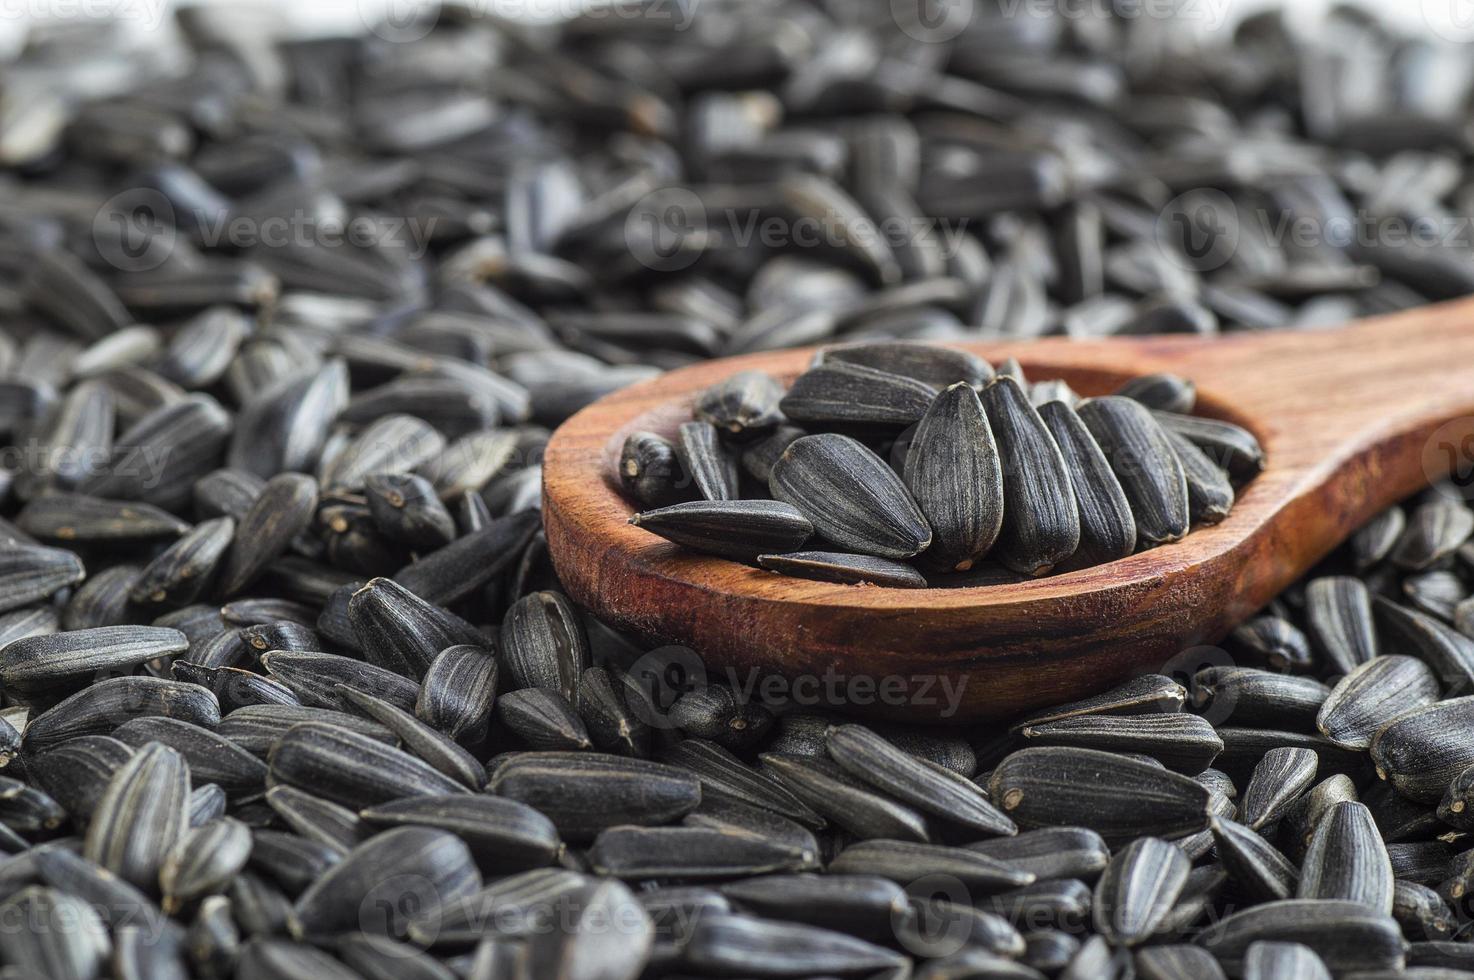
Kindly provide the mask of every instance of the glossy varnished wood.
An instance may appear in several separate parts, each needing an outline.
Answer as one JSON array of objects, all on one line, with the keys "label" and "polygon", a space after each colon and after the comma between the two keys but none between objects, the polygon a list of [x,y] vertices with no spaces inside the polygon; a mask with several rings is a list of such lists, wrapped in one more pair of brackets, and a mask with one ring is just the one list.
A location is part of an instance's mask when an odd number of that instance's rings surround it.
[{"label": "glossy varnished wood", "polygon": [[[805,681],[794,693],[847,691],[849,709],[922,721],[998,718],[1091,693],[1124,676],[1158,668],[1185,647],[1215,641],[1287,586],[1377,511],[1413,492],[1450,464],[1447,449],[1474,429],[1474,301],[1458,301],[1319,333],[1235,334],[1217,339],[1167,338],[962,345],[992,361],[1016,355],[1032,380],[1062,377],[1084,394],[1106,394],[1130,375],[1169,370],[1193,379],[1200,389],[1198,413],[1229,418],[1256,433],[1269,465],[1242,493],[1230,517],[1218,526],[1196,529],[1185,541],[1094,568],[1017,584],[979,588],[900,590],[826,584],[779,576],[732,562],[690,554],[626,522],[634,509],[616,490],[614,462],[625,434],[640,428],[669,432],[689,415],[693,394],[737,370],[757,368],[790,380],[811,360],[812,350],[767,353],[695,365],[609,396],[572,417],[551,439],[544,465],[544,519],[552,561],[573,596],[612,623],[664,642],[688,645],[701,656],[709,672],[743,685],[758,671]],[[867,695],[872,679],[886,679],[888,696]],[[946,694],[961,691],[953,712]]]}]

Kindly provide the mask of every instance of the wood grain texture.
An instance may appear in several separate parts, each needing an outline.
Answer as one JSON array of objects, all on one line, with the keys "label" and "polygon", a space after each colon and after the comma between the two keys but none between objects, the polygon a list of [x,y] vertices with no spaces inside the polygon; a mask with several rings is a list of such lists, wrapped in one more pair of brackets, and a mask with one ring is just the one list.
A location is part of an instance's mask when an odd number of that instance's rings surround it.
[{"label": "wood grain texture", "polygon": [[[1464,299],[1320,333],[1233,334],[1217,339],[1179,337],[961,345],[995,362],[1016,355],[1032,379],[1063,378],[1084,395],[1106,394],[1130,376],[1168,370],[1192,378],[1200,388],[1197,413],[1229,419],[1254,431],[1264,448],[1268,466],[1244,491],[1223,524],[1195,529],[1184,541],[1092,568],[1014,585],[953,589],[895,590],[804,581],[682,551],[626,522],[634,509],[618,492],[613,465],[625,435],[641,427],[667,433],[688,417],[695,393],[738,370],[760,368],[790,382],[812,358],[812,349],[766,353],[700,364],[611,395],[574,416],[553,435],[544,463],[544,521],[552,560],[572,595],[602,618],[655,640],[691,646],[712,675],[745,683],[753,669],[806,680],[822,691],[824,678],[887,678],[894,696],[861,700],[853,687],[846,708],[859,713],[924,721],[997,719],[1089,694],[1132,674],[1156,670],[1185,647],[1216,641],[1310,568],[1367,519],[1447,470],[1466,435],[1474,448],[1474,300]],[[961,691],[960,710],[947,714],[942,682]]]}]

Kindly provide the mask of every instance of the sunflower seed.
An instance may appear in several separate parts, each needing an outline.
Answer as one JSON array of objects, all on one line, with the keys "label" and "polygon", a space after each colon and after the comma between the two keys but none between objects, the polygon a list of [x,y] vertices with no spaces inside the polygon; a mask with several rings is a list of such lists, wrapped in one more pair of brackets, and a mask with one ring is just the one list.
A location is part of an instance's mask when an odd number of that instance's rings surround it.
[{"label": "sunflower seed", "polygon": [[480,790],[486,781],[485,769],[473,755],[450,739],[421,722],[410,712],[378,697],[341,685],[337,689],[339,697],[345,704],[379,722],[396,734],[405,748],[437,770],[473,790]]},{"label": "sunflower seed", "polygon": [[31,719],[24,732],[24,745],[27,752],[43,752],[73,738],[90,735],[106,735],[130,719],[157,715],[182,720],[209,728],[219,724],[219,705],[211,692],[197,685],[152,677],[139,676],[110,678],[98,681]]},{"label": "sunflower seed", "polygon": [[775,777],[750,767],[720,745],[700,739],[685,739],[670,747],[662,757],[665,761],[694,773],[700,782],[702,800],[722,799],[765,809],[793,820],[806,827],[817,829],[824,825],[825,820]]},{"label": "sunflower seed", "polygon": [[1217,466],[1203,451],[1179,434],[1167,429],[1161,429],[1182,467],[1187,484],[1190,519],[1195,524],[1216,524],[1226,518],[1234,503],[1235,493],[1228,474]]},{"label": "sunflower seed", "polygon": [[54,889],[31,885],[20,889],[0,904],[0,913],[14,917],[14,921],[26,923],[26,928],[7,930],[0,938],[0,952],[8,964],[16,968],[19,976],[87,979],[101,976],[112,947],[106,927],[87,901]]},{"label": "sunflower seed", "polygon": [[[189,530],[189,525],[170,514],[148,503],[112,500],[75,493],[51,493],[29,502],[15,519],[22,530],[38,538],[77,544],[101,544],[120,545],[176,538]],[[50,549],[14,549],[20,551],[9,559],[20,566],[6,577],[27,576],[18,583],[23,589],[37,589],[61,575],[63,564],[70,572],[75,556],[64,559]],[[48,577],[40,582],[27,582],[26,578],[38,578],[44,570]]]},{"label": "sunflower seed", "polygon": [[64,695],[111,673],[129,671],[149,661],[183,652],[189,647],[184,634],[174,629],[140,626],[113,626],[21,638],[0,649],[0,680],[8,691],[23,698]]},{"label": "sunflower seed", "polygon": [[1435,889],[1410,881],[1394,881],[1392,913],[1402,927],[1404,935],[1415,941],[1436,941],[1449,939],[1453,934],[1458,917]]},{"label": "sunflower seed", "polygon": [[294,786],[346,806],[366,806],[411,795],[466,792],[466,788],[415,757],[366,736],[321,722],[306,722],[289,729],[271,748],[268,758],[272,783]]},{"label": "sunflower seed", "polygon": [[408,588],[391,579],[376,578],[353,594],[349,604],[349,616],[367,660],[373,665],[418,680],[441,651],[452,646],[485,644],[487,638],[468,623],[443,608],[421,598]]},{"label": "sunflower seed", "polygon": [[1027,831],[1014,836],[969,843],[967,848],[999,861],[1015,869],[1033,874],[1041,881],[1064,879],[1093,880],[1105,869],[1111,854],[1101,836],[1085,828],[1059,827]]},{"label": "sunflower seed", "polygon": [[1016,825],[990,803],[977,784],[942,767],[906,753],[868,729],[857,725],[845,725],[830,730],[826,737],[827,753],[850,775],[883,791],[903,802],[979,833],[1001,835],[1016,834]]},{"label": "sunflower seed", "polygon": [[189,765],[191,774],[197,782],[208,782],[218,786],[232,801],[243,801],[259,797],[265,790],[267,768],[260,760],[218,733],[187,721],[164,717],[140,717],[126,722],[114,730],[112,737],[138,750],[153,741],[178,751]]},{"label": "sunflower seed", "polygon": [[925,818],[914,810],[872,791],[836,764],[826,759],[805,759],[768,753],[761,756],[764,772],[780,782],[812,810],[861,839],[888,838],[911,841],[928,841],[930,837]]},{"label": "sunflower seed", "polygon": [[784,420],[778,407],[784,391],[776,379],[762,371],[741,371],[706,389],[698,395],[694,410],[696,418],[736,437],[746,440],[773,428]]},{"label": "sunflower seed", "polygon": [[267,791],[266,802],[283,821],[305,840],[320,843],[340,854],[345,853],[370,835],[368,828],[353,811],[326,800],[290,786],[275,786]]},{"label": "sunflower seed", "polygon": [[739,475],[737,461],[721,444],[716,427],[707,422],[693,421],[680,424],[675,444],[677,456],[684,471],[689,477],[701,497],[710,501],[736,500],[739,495]]},{"label": "sunflower seed", "polygon": [[1145,715],[1149,716],[1160,712],[1173,713],[1180,711],[1186,699],[1186,690],[1172,678],[1159,674],[1145,674],[1124,683],[1101,694],[1080,701],[1062,705],[1034,715],[1012,727],[1011,731],[1016,733],[1026,727],[1101,714],[1134,716]]},{"label": "sunflower seed", "polygon": [[501,871],[518,871],[553,864],[562,850],[562,844],[551,820],[533,808],[515,800],[486,795],[457,795],[453,796],[425,796],[397,800],[366,808],[360,816],[370,826],[429,826],[453,833],[466,844],[482,867]]},{"label": "sunflower seed", "polygon": [[572,840],[589,840],[605,828],[623,824],[662,824],[692,811],[701,800],[701,785],[694,775],[673,766],[597,753],[532,752],[515,754],[491,773],[487,791],[531,806],[551,819],[563,836]]},{"label": "sunflower seed", "polygon": [[1453,695],[1474,690],[1474,641],[1423,613],[1377,598],[1374,602],[1374,609],[1385,640],[1389,645],[1395,644],[1408,655],[1416,657],[1428,665],[1445,689],[1445,693]]},{"label": "sunflower seed", "polygon": [[1389,557],[1394,565],[1407,570],[1426,570],[1452,553],[1474,533],[1474,512],[1458,501],[1440,497],[1418,507],[1407,520],[1406,528],[1394,547]]},{"label": "sunflower seed", "polygon": [[1439,694],[1439,685],[1432,672],[1420,661],[1405,656],[1384,656],[1369,661],[1357,667],[1338,683],[1322,706],[1317,717],[1316,727],[1335,743],[1347,748],[1367,749],[1376,733],[1397,717],[1436,702]]},{"label": "sunflower seed", "polygon": [[1216,818],[1211,826],[1217,856],[1240,890],[1255,901],[1274,901],[1294,897],[1299,885],[1299,871],[1288,859],[1259,834],[1243,825],[1228,819]]},{"label": "sunflower seed", "polygon": [[1265,468],[1265,455],[1258,441],[1253,434],[1235,424],[1220,420],[1169,412],[1153,411],[1151,416],[1165,429],[1176,433],[1195,445],[1215,464],[1228,471],[1235,481],[1242,482],[1251,479]]},{"label": "sunflower seed", "polygon": [[1332,972],[1401,968],[1404,961],[1402,937],[1394,919],[1351,901],[1293,899],[1264,903],[1235,913],[1208,928],[1199,940],[1231,974],[1241,970],[1249,949],[1258,942],[1302,943],[1321,957]]},{"label": "sunflower seed", "polygon": [[235,595],[252,583],[270,564],[284,553],[293,539],[309,525],[317,501],[318,487],[316,481],[306,475],[285,473],[268,480],[247,511],[239,520],[234,542],[222,567],[220,588],[226,595]]},{"label": "sunflower seed", "polygon": [[639,712],[632,710],[625,696],[626,678],[616,675],[612,667],[590,667],[584,671],[579,683],[579,713],[596,749],[615,754],[643,756],[647,753],[651,729]]},{"label": "sunflower seed", "polygon": [[1361,903],[1378,912],[1390,913],[1392,908],[1393,872],[1385,847],[1369,810],[1359,802],[1344,802],[1333,805],[1317,825],[1302,865],[1297,897],[1315,899],[1342,899]]},{"label": "sunflower seed", "polygon": [[1369,749],[1379,777],[1388,780],[1402,794],[1420,802],[1431,804],[1438,802],[1451,780],[1474,763],[1474,747],[1448,738],[1447,733],[1468,724],[1474,709],[1474,697],[1462,697],[1437,702],[1397,718],[1376,733]]},{"label": "sunflower seed", "polygon": [[1112,561],[1130,554],[1135,549],[1137,537],[1136,523],[1128,499],[1100,446],[1070,404],[1057,400],[1044,402],[1038,408],[1039,415],[1047,426],[1062,456],[1069,476],[1080,523],[1080,544],[1073,557],[1066,563],[1068,567],[1081,567]]},{"label": "sunflower seed", "polygon": [[894,934],[896,923],[905,919],[909,912],[908,895],[899,885],[882,877],[853,875],[774,874],[740,880],[720,886],[720,893],[743,911],[760,916],[803,923],[877,942],[887,942]]},{"label": "sunflower seed", "polygon": [[496,692],[498,677],[498,664],[490,647],[460,644],[443,649],[429,665],[422,680],[414,711],[421,720],[462,744],[476,744],[484,738]]},{"label": "sunflower seed", "polygon": [[1314,782],[1319,764],[1318,756],[1308,748],[1282,747],[1269,750],[1255,766],[1240,803],[1241,818],[1251,829],[1258,830],[1278,820]]},{"label": "sunflower seed", "polygon": [[1192,381],[1169,373],[1159,373],[1135,377],[1122,385],[1114,394],[1135,400],[1149,408],[1171,413],[1188,414],[1192,412],[1196,398],[1196,388]]},{"label": "sunflower seed", "polygon": [[1108,397],[1090,400],[1080,406],[1080,417],[1101,447],[1129,502],[1136,522],[1139,546],[1147,547],[1179,540],[1190,528],[1190,504],[1185,471],[1166,433],[1146,409],[1136,402],[1126,398]]},{"label": "sunflower seed", "polygon": [[505,694],[498,698],[495,707],[495,717],[504,726],[533,749],[554,751],[563,750],[582,750],[592,748],[592,742],[586,729],[573,706],[560,692],[539,688],[526,688]]},{"label": "sunflower seed", "polygon": [[1111,859],[1095,889],[1093,914],[1096,930],[1113,943],[1129,946],[1144,942],[1159,928],[1186,882],[1191,863],[1178,847],[1156,838],[1144,837],[1134,841]]},{"label": "sunflower seed", "polygon": [[782,843],[768,840],[746,833],[713,828],[616,826],[600,831],[589,851],[591,866],[600,874],[629,879],[661,878],[672,879],[704,879],[745,876],[800,870],[809,863],[809,856]]},{"label": "sunflower seed", "polygon": [[720,500],[683,502],[640,513],[630,519],[630,523],[693,550],[749,562],[765,552],[789,552],[801,546],[813,535],[814,527],[798,507],[779,501],[757,500]]},{"label": "sunflower seed", "polygon": [[112,777],[94,812],[86,834],[83,855],[148,893],[158,892],[159,873],[167,855],[187,829],[190,772],[184,758],[173,749],[152,742],[132,756]]},{"label": "sunflower seed", "polygon": [[1022,828],[1075,825],[1096,831],[1109,842],[1127,842],[1145,833],[1172,839],[1201,831],[1208,826],[1209,790],[1190,779],[1145,762],[1091,749],[1042,747],[1019,750],[1006,758],[991,774],[988,796]]},{"label": "sunflower seed", "polygon": [[133,747],[106,735],[88,735],[72,739],[42,754],[33,777],[43,790],[55,799],[68,814],[81,821],[88,819],[105,791],[113,772],[122,767],[133,754]]},{"label": "sunflower seed", "polygon": [[619,469],[621,485],[625,492],[645,508],[657,509],[683,501],[689,495],[685,492],[690,483],[678,457],[674,443],[654,433],[641,431],[631,434],[625,441],[621,450]]},{"label": "sunflower seed", "polygon": [[1280,616],[1271,614],[1258,616],[1236,627],[1230,635],[1231,640],[1275,670],[1286,671],[1308,668],[1311,664],[1310,645],[1303,633],[1291,622]]},{"label": "sunflower seed", "polygon": [[1244,953],[1242,970],[1246,980],[1251,977],[1255,980],[1288,980],[1292,978],[1305,978],[1309,980],[1330,980],[1331,975],[1324,963],[1314,950],[1302,943],[1261,941],[1251,944]]},{"label": "sunflower seed", "polygon": [[973,850],[909,841],[877,839],[850,844],[829,863],[830,873],[877,875],[905,885],[910,885],[934,875],[943,875],[959,881],[963,887],[980,894],[990,894],[1034,883],[1034,876]]},{"label": "sunflower seed", "polygon": [[379,530],[392,539],[416,550],[432,550],[447,544],[456,537],[455,522],[429,482],[422,477],[411,474],[374,474],[365,480],[365,495],[370,512]]},{"label": "sunflower seed", "polygon": [[1406,516],[1401,507],[1393,506],[1383,511],[1354,533],[1349,541],[1356,571],[1363,572],[1385,559],[1402,535],[1406,525]]},{"label": "sunflower seed", "polygon": [[702,916],[696,924],[686,945],[684,960],[699,973],[723,975],[739,972],[769,977],[788,977],[874,973],[901,966],[905,959],[890,950],[847,935],[815,927],[737,915]]},{"label": "sunflower seed", "polygon": [[886,426],[899,427],[919,422],[937,394],[937,389],[925,382],[874,367],[826,358],[824,362],[800,375],[784,395],[779,406],[783,415],[790,420],[808,425]]},{"label": "sunflower seed", "polygon": [[465,536],[407,565],[394,574],[393,579],[405,589],[429,603],[450,604],[465,598],[484,586],[516,560],[540,525],[540,516],[535,512],[523,512],[502,517],[485,530]]},{"label": "sunflower seed", "polygon": [[164,897],[163,910],[172,914],[190,902],[223,890],[244,866],[251,850],[251,837],[249,829],[238,821],[228,818],[222,818],[193,829],[180,838],[166,857],[160,870],[160,884]]},{"label": "sunflower seed", "polygon": [[407,934],[410,918],[422,919],[434,914],[438,907],[474,893],[482,883],[467,845],[446,831],[425,827],[400,827],[381,832],[353,849],[304,892],[294,906],[300,937],[328,935],[357,928],[367,933],[398,937]]},{"label": "sunflower seed", "polygon": [[1222,750],[1223,744],[1211,724],[1197,715],[1177,713],[1164,715],[1143,715],[1127,718],[1088,714],[1026,725],[1018,732],[1025,744],[1076,747],[1123,753],[1137,753],[1155,758],[1170,769],[1192,776],[1206,769]]},{"label": "sunflower seed", "polygon": [[339,691],[341,686],[386,699],[396,706],[412,708],[420,694],[418,685],[394,672],[351,658],[332,654],[274,651],[262,655],[259,659],[262,666],[272,678],[288,688],[306,705],[344,710],[349,705]]}]

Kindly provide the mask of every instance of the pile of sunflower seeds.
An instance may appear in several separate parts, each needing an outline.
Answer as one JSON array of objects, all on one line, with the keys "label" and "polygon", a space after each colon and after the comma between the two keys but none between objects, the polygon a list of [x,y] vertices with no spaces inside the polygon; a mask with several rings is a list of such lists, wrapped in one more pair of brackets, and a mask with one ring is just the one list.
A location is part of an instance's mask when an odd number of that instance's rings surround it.
[{"label": "pile of sunflower seeds", "polygon": [[1003,730],[866,724],[791,700],[762,700],[691,658],[614,632],[564,599],[539,529],[540,452],[551,427],[606,391],[712,355],[802,344],[1311,327],[1474,292],[1466,243],[1331,235],[1329,228],[1451,222],[1468,213],[1467,59],[1338,7],[1308,41],[1267,13],[1202,40],[1172,20],[977,2],[965,24],[920,22],[875,2],[706,1],[606,8],[555,26],[523,26],[444,6],[435,25],[381,24],[368,36],[283,41],[228,7],[188,9],[142,43],[102,22],[38,27],[0,73],[0,976],[54,980],[761,977],[1302,977],[1472,974],[1474,773],[1474,512],[1439,490],[1383,516],[1218,651],[1196,650],[1085,704],[1062,706]]},{"label": "pile of sunflower seeds", "polygon": [[[627,494],[651,508],[630,521],[690,549],[747,562],[784,574],[836,582],[913,588],[936,584],[992,582],[1088,567],[1183,538],[1194,524],[1214,524],[1227,517],[1236,496],[1231,464],[1245,480],[1264,466],[1263,454],[1253,434],[1229,422],[1191,416],[1197,392],[1191,382],[1168,373],[1134,378],[1113,395],[1081,401],[1062,380],[1029,384],[1015,360],[998,373],[985,361],[964,351],[896,342],[876,342],[823,350],[786,393],[777,379],[761,371],[741,371],[696,396],[694,419],[680,425],[674,442],[646,430],[629,435],[621,452],[619,476]],[[799,551],[815,534],[843,551]],[[958,580],[947,573],[970,572],[990,554],[997,564]]]}]

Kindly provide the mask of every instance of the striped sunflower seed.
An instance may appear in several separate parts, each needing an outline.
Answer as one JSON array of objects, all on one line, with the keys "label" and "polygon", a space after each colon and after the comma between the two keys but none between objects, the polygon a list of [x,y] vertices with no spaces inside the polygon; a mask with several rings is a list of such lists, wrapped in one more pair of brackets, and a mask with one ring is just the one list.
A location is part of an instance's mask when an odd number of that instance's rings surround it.
[{"label": "striped sunflower seed", "polygon": [[920,420],[937,395],[937,389],[922,381],[875,367],[827,358],[822,364],[807,371],[796,379],[780,402],[780,410],[787,419],[804,424],[897,427],[913,424]]},{"label": "striped sunflower seed", "polygon": [[808,759],[767,753],[760,756],[763,771],[778,780],[793,794],[814,811],[859,839],[886,838],[919,842],[931,840],[925,817],[914,809],[875,792],[829,759]]},{"label": "striped sunflower seed", "polygon": [[875,875],[895,881],[905,886],[938,875],[951,877],[976,894],[991,894],[1032,884],[1035,876],[973,850],[911,841],[876,839],[849,844],[829,864],[830,873]]},{"label": "striped sunflower seed", "polygon": [[1314,782],[1319,764],[1319,757],[1309,749],[1286,746],[1269,750],[1255,766],[1240,802],[1241,818],[1251,829],[1259,830],[1279,819]]},{"label": "striped sunflower seed", "polygon": [[450,833],[429,827],[396,827],[375,835],[349,852],[305,891],[295,903],[297,936],[303,937],[331,935],[354,930],[396,937],[407,935],[411,918],[422,919],[433,916],[439,907],[476,892],[481,886],[481,878],[466,844]]},{"label": "striped sunflower seed", "polygon": [[1132,946],[1146,941],[1159,929],[1186,883],[1191,863],[1179,848],[1158,838],[1144,837],[1134,841],[1112,857],[1095,888],[1093,911],[1096,930],[1110,941],[1119,945]]},{"label": "striped sunflower seed", "polygon": [[186,905],[207,895],[222,892],[245,865],[251,851],[252,841],[249,829],[237,820],[225,817],[207,823],[184,834],[165,857],[159,873],[159,882],[163,897],[163,909],[172,915]]},{"label": "striped sunflower seed", "polygon": [[1096,714],[1087,714],[1027,725],[1019,731],[1019,737],[1028,745],[1075,747],[1144,755],[1158,760],[1169,769],[1189,775],[1196,775],[1208,767],[1223,749],[1223,743],[1209,722],[1200,716],[1186,713],[1124,717]]},{"label": "striped sunflower seed", "polygon": [[478,645],[459,644],[443,649],[431,662],[422,679],[415,707],[415,716],[461,744],[477,744],[485,737],[498,683],[498,663],[491,648]]},{"label": "striped sunflower seed", "polygon": [[412,474],[375,474],[365,479],[365,496],[370,513],[379,530],[387,537],[415,550],[432,550],[449,543],[456,537],[455,521],[426,478]]},{"label": "striped sunflower seed", "polygon": [[788,576],[851,585],[868,584],[893,588],[924,588],[928,586],[927,578],[911,566],[896,561],[864,555],[856,555],[836,552],[804,551],[785,554],[758,555],[757,562],[760,567]]},{"label": "striped sunflower seed", "polygon": [[1261,980],[1288,980],[1293,977],[1309,980],[1330,980],[1331,975],[1322,959],[1309,947],[1301,943],[1261,941],[1251,944],[1245,952],[1243,960],[1243,975]]},{"label": "striped sunflower seed", "polygon": [[1065,565],[1072,568],[1104,563],[1127,556],[1135,550],[1137,538],[1136,524],[1127,497],[1101,448],[1071,404],[1056,399],[1039,405],[1038,412],[1048,428],[1061,454],[1070,478],[1080,522],[1080,541],[1078,549]]},{"label": "striped sunflower seed", "polygon": [[997,443],[1004,481],[1003,524],[993,553],[1006,567],[1025,575],[1042,575],[1074,554],[1081,541],[1081,524],[1073,493],[1073,484],[1060,449],[1038,412],[1032,407],[1017,380],[1001,373],[981,391],[981,399]]},{"label": "striped sunflower seed", "polygon": [[1040,747],[1022,749],[1006,758],[991,774],[988,796],[1023,829],[1073,825],[1097,831],[1108,843],[1126,843],[1146,833],[1171,839],[1198,832],[1208,827],[1209,790],[1189,778],[1144,761],[1091,749]]},{"label": "striped sunflower seed", "polygon": [[112,777],[89,822],[83,846],[83,856],[150,894],[158,893],[160,872],[168,854],[185,833],[188,825],[189,768],[182,755],[171,748],[152,742],[133,755]]},{"label": "striped sunflower seed", "polygon": [[704,421],[683,422],[679,428],[675,444],[677,456],[684,471],[688,475],[700,497],[710,501],[731,500],[739,498],[739,472],[736,458],[722,446],[716,426]]},{"label": "striped sunflower seed", "polygon": [[465,843],[482,868],[503,871],[522,871],[555,863],[564,846],[552,821],[533,807],[514,800],[483,794],[450,796],[423,796],[400,799],[361,810],[361,820],[373,827],[416,826],[434,827],[454,834]]},{"label": "striped sunflower seed", "polygon": [[20,638],[0,649],[0,681],[11,694],[30,699],[67,694],[85,686],[110,673],[131,670],[149,661],[181,653],[189,647],[184,634],[174,629],[143,626],[112,626]]},{"label": "striped sunflower seed", "polygon": [[235,539],[222,567],[220,589],[226,595],[236,595],[257,579],[268,566],[285,552],[293,539],[309,526],[317,502],[318,484],[310,476],[285,472],[268,480],[247,511],[239,520]]},{"label": "striped sunflower seed", "polygon": [[[930,547],[933,532],[905,485],[881,459],[859,442],[847,436],[828,433],[803,437],[790,445],[771,472],[770,489],[775,498],[797,508],[821,536],[850,550],[883,558],[900,559],[915,556]],[[785,548],[763,548],[764,553],[796,550],[796,546]]]},{"label": "striped sunflower seed", "polygon": [[799,870],[810,864],[810,856],[780,841],[769,840],[744,832],[702,827],[658,827],[616,826],[600,831],[589,850],[589,863],[598,874],[633,880],[659,878],[679,880],[741,877]]},{"label": "striped sunflower seed", "polygon": [[913,431],[904,469],[905,482],[932,531],[932,541],[925,558],[943,567],[964,571],[989,552],[999,535],[1003,521],[1004,487],[998,451],[983,405],[971,385],[960,381],[937,396]]},{"label": "striped sunflower seed", "polygon": [[646,431],[639,431],[630,435],[623,444],[618,465],[621,488],[644,508],[657,509],[686,500],[688,482],[674,444],[660,435]]},{"label": "striped sunflower seed", "polygon": [[349,616],[366,659],[370,664],[415,680],[419,679],[441,651],[455,645],[485,645],[486,637],[463,619],[419,596],[411,589],[392,579],[374,578],[352,595],[349,604]]},{"label": "striped sunflower seed", "polygon": [[1238,888],[1255,901],[1275,901],[1294,897],[1299,887],[1299,870],[1278,850],[1257,832],[1232,820],[1217,817],[1211,825],[1217,855]]},{"label": "striped sunflower seed", "polygon": [[593,839],[601,830],[622,824],[659,825],[678,818],[696,808],[701,799],[701,784],[694,775],[675,766],[590,752],[532,752],[514,754],[492,772],[487,791],[526,804],[549,818],[565,838],[577,841]]},{"label": "striped sunflower seed", "polygon": [[1449,784],[1457,775],[1474,763],[1474,746],[1449,738],[1447,732],[1460,730],[1474,719],[1474,697],[1460,697],[1437,702],[1399,717],[1376,733],[1369,749],[1379,778],[1387,780],[1402,794],[1416,801],[1431,804],[1438,802]]},{"label": "striped sunflower seed", "polygon": [[1133,400],[1117,397],[1091,399],[1080,406],[1080,417],[1104,452],[1126,495],[1136,522],[1139,547],[1149,547],[1179,540],[1186,535],[1191,523],[1188,485],[1184,469],[1166,433],[1145,408]]},{"label": "striped sunflower seed", "polygon": [[1424,663],[1411,657],[1393,655],[1375,658],[1353,669],[1333,689],[1317,715],[1316,728],[1333,742],[1345,748],[1368,749],[1376,733],[1399,716],[1437,702],[1439,694],[1439,684],[1432,672]]},{"label": "striped sunflower seed", "polygon": [[766,500],[686,501],[639,513],[630,519],[630,523],[675,543],[694,550],[742,561],[752,561],[765,552],[789,552],[801,546],[813,535],[814,527],[798,508],[788,503]]},{"label": "striped sunflower seed", "polygon": [[1242,970],[1249,949],[1256,943],[1299,943],[1311,948],[1333,972],[1351,972],[1383,969],[1400,970],[1404,962],[1404,942],[1396,921],[1359,903],[1341,900],[1292,899],[1265,903],[1234,913],[1206,929],[1199,940],[1231,974]]},{"label": "striped sunflower seed", "polygon": [[1375,911],[1390,914],[1392,907],[1394,875],[1385,846],[1370,811],[1360,802],[1341,802],[1332,806],[1316,826],[1302,865],[1297,897],[1304,899],[1336,899],[1357,902]]},{"label": "striped sunflower seed", "polygon": [[322,722],[306,722],[293,726],[272,745],[267,759],[273,784],[292,785],[348,807],[361,807],[414,795],[467,792],[466,788],[417,758],[367,736]]},{"label": "striped sunflower seed", "polygon": [[983,834],[1010,835],[1018,832],[1015,824],[996,808],[977,784],[936,764],[906,753],[872,731],[859,725],[845,725],[830,730],[826,737],[828,755],[852,776],[918,809]]}]

